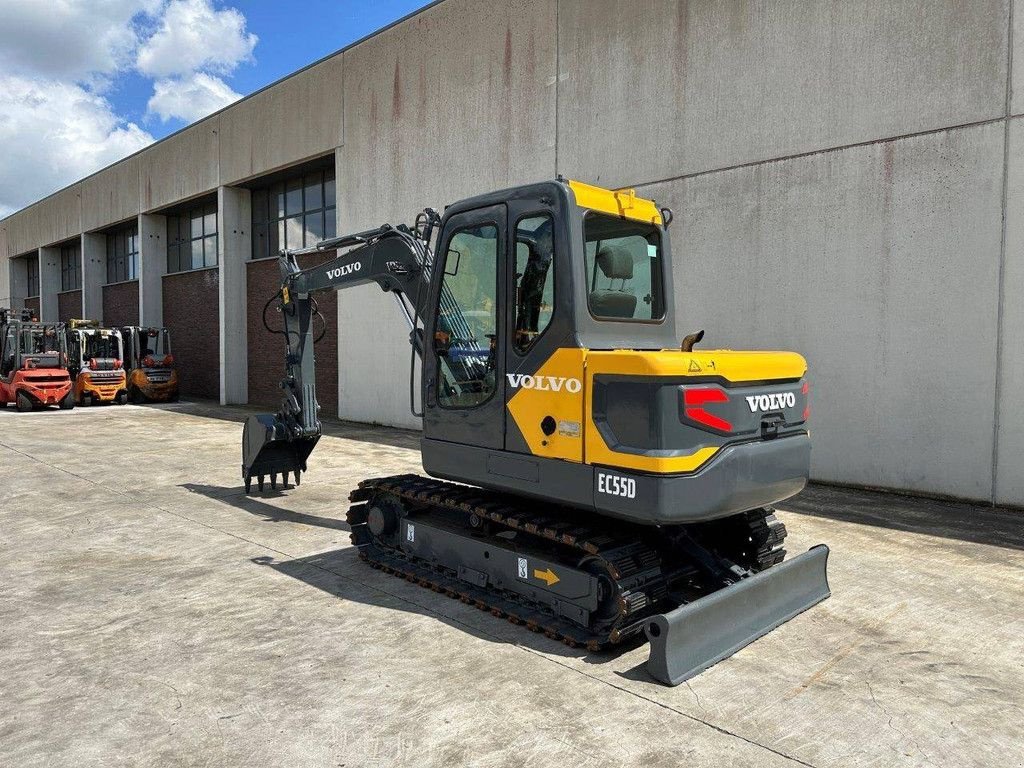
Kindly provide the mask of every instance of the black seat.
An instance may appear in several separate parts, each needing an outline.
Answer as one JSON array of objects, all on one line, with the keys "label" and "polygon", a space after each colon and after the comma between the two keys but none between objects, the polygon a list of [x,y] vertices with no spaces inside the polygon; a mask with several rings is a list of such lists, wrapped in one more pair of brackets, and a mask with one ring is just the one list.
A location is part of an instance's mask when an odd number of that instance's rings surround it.
[{"label": "black seat", "polygon": [[597,253],[597,263],[603,275],[610,280],[623,280],[623,287],[618,290],[612,288],[595,290],[590,293],[590,304],[593,314],[600,317],[621,318],[633,318],[638,298],[625,289],[624,282],[633,278],[633,259],[628,250],[619,246],[604,246]]}]

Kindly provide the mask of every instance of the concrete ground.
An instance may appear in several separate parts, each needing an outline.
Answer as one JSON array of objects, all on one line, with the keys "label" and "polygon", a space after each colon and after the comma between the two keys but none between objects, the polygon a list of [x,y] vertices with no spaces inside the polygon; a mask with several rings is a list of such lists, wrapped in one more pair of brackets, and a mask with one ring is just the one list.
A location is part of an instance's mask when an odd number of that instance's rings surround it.
[{"label": "concrete ground", "polygon": [[256,498],[244,496],[239,477],[240,410],[186,403],[159,407],[114,407],[31,414],[0,411],[0,766],[210,765],[737,766],[1020,766],[1024,759],[1024,513],[815,487],[785,506],[793,553],[821,541],[830,543],[833,597],[681,687],[664,688],[646,678],[644,647],[616,657],[577,652],[459,603],[359,564],[344,522],[347,495],[360,478],[419,469],[414,434],[352,425],[331,425],[300,488]]}]

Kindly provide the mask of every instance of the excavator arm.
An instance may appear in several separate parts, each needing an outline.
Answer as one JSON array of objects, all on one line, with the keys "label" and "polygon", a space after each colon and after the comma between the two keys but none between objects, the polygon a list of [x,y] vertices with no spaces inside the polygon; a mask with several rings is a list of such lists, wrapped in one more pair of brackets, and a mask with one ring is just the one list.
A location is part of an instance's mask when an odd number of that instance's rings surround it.
[{"label": "excavator arm", "polygon": [[[279,473],[286,486],[292,472],[298,485],[308,457],[321,434],[315,379],[315,319],[318,315],[314,294],[374,283],[394,296],[409,326],[413,355],[422,353],[422,340],[416,326],[429,292],[430,268],[429,241],[439,216],[428,208],[418,219],[416,228],[386,224],[375,229],[323,241],[311,248],[281,252],[278,260],[282,279],[281,288],[264,309],[276,300],[283,319],[283,330],[274,332],[284,335],[286,347],[286,373],[281,382],[282,402],[278,413],[249,416],[244,429],[242,451],[242,476],[248,493],[254,477],[262,491],[267,475],[275,488]],[[298,257],[306,254],[351,248],[332,260],[308,269],[299,269]]]}]

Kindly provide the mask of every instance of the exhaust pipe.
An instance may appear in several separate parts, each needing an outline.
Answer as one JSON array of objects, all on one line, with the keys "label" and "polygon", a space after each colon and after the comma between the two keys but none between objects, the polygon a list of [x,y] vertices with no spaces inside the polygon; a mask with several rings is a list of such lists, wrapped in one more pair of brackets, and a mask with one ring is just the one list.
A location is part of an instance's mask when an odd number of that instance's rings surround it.
[{"label": "exhaust pipe", "polygon": [[276,489],[278,473],[282,476],[282,482],[287,488],[289,473],[293,473],[296,487],[300,484],[302,472],[306,471],[306,462],[320,436],[292,437],[284,423],[274,414],[249,415],[244,427],[242,443],[242,476],[245,486],[246,494],[250,492],[252,480],[256,478],[260,492],[264,489],[265,479],[269,476],[272,489]]}]

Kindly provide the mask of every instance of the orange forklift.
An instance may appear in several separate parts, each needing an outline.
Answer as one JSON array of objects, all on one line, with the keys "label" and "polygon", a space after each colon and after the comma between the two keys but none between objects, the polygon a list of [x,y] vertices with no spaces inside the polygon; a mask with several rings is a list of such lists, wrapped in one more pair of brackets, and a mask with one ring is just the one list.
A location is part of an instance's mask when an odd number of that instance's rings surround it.
[{"label": "orange forklift", "polygon": [[124,404],[128,401],[125,371],[123,365],[123,346],[120,332],[114,329],[102,328],[97,320],[71,319],[66,328],[69,359],[69,372],[74,380],[73,391],[76,404],[85,406],[100,403],[111,403]]},{"label": "orange forklift", "polygon": [[125,350],[125,366],[128,373],[128,397],[132,403],[153,402],[177,402],[179,398],[178,375],[175,366],[175,359],[171,351],[169,331],[165,328],[153,327],[127,326],[120,328]]},{"label": "orange forklift", "polygon": [[15,310],[0,307],[0,407],[12,402],[23,412],[54,405],[62,409],[72,409],[75,403],[69,372],[67,350],[63,323],[40,323],[29,309]]}]

